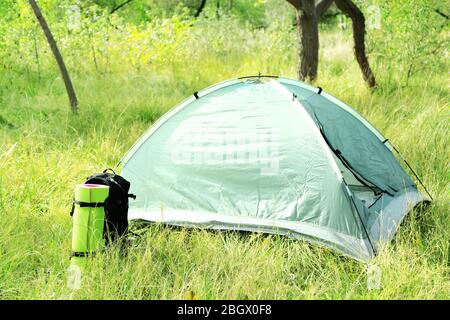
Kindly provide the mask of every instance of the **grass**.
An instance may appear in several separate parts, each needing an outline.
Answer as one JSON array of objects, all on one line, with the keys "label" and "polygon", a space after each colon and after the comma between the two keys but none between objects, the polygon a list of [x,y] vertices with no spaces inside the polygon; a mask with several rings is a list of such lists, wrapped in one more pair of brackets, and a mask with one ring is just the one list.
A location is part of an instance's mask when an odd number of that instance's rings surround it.
[{"label": "grass", "polygon": [[122,71],[87,73],[73,71],[73,79],[80,101],[80,112],[77,116],[70,114],[63,85],[54,66],[39,75],[34,70],[18,67],[0,73],[0,299],[163,299],[184,298],[189,291],[194,291],[200,299],[230,298],[235,299],[315,299],[450,299],[449,245],[450,241],[449,192],[449,87],[445,74],[420,72],[411,79],[408,88],[397,85],[380,65],[374,67],[380,86],[374,92],[366,88],[353,58],[348,34],[323,34],[318,85],[356,108],[401,150],[429,188],[435,200],[427,209],[412,212],[402,225],[393,242],[387,245],[373,261],[382,271],[382,286],[380,290],[367,290],[365,265],[318,246],[283,237],[270,235],[178,229],[155,225],[144,228],[137,226],[142,236],[134,241],[125,254],[113,249],[92,259],[83,275],[82,290],[72,291],[66,287],[66,273],[69,263],[71,220],[69,213],[74,185],[81,182],[90,174],[114,165],[146,128],[166,111],[193,92],[224,79],[261,72],[295,77],[295,48],[288,49],[287,54],[265,52],[262,40],[259,50],[242,53],[238,50],[208,52],[206,48],[196,58],[188,57],[184,63],[172,62],[157,67],[145,66],[138,69],[124,64]]}]

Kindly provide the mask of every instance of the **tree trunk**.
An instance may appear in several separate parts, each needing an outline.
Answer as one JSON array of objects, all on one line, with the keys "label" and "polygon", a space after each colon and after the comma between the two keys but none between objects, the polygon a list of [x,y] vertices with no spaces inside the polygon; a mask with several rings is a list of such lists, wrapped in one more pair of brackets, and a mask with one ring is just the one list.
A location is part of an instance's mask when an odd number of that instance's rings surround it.
[{"label": "tree trunk", "polygon": [[354,48],[356,59],[359,65],[364,79],[370,87],[376,87],[376,81],[373,73],[370,67],[367,56],[366,56],[364,39],[365,35],[365,19],[363,14],[355,4],[350,0],[335,0],[335,3],[338,8],[352,20],[353,35],[354,41]]},{"label": "tree trunk", "polygon": [[201,0],[200,4],[194,16],[197,18],[198,17],[199,17],[204,8],[206,4],[206,0]]},{"label": "tree trunk", "polygon": [[69,75],[65,65],[62,57],[47,23],[40,10],[35,0],[29,0],[29,4],[30,4],[37,19],[40,24],[47,39],[50,47],[52,51],[61,73],[62,77],[64,81],[67,93],[68,94],[72,111],[76,114],[78,106],[78,101]]},{"label": "tree trunk", "polygon": [[115,6],[115,2],[113,8],[111,9],[110,14],[116,13],[115,12],[123,7],[133,1],[134,0],[128,0],[122,3],[117,6]]},{"label": "tree trunk", "polygon": [[327,11],[334,1],[335,0],[323,0],[317,4],[316,7],[316,14],[318,19]]},{"label": "tree trunk", "polygon": [[298,79],[305,81],[311,81],[315,79],[317,75],[318,62],[319,42],[318,21],[316,13],[315,2],[314,0],[288,0],[297,10],[298,44],[299,50]]},{"label": "tree trunk", "polygon": [[298,76],[300,80],[307,80],[311,81],[316,79],[317,75],[318,62],[319,44],[318,21],[316,14],[314,3],[314,0],[303,0],[303,9],[297,10],[298,20],[298,30],[299,52]]}]

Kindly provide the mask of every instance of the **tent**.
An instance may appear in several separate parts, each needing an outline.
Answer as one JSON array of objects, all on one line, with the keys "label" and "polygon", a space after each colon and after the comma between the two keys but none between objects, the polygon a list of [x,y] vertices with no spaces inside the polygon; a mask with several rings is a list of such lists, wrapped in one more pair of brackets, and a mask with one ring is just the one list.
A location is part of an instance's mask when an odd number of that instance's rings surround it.
[{"label": "tent", "polygon": [[291,79],[268,76],[238,78],[223,82],[196,93],[163,116],[138,140],[121,161],[123,176],[131,182],[131,190],[138,198],[130,204],[129,219],[140,219],[180,226],[264,232],[291,236],[322,244],[359,260],[366,261],[375,256],[381,245],[392,238],[403,217],[417,204],[431,200],[420,191],[394,155],[394,147],[368,121],[347,105],[322,90]]}]

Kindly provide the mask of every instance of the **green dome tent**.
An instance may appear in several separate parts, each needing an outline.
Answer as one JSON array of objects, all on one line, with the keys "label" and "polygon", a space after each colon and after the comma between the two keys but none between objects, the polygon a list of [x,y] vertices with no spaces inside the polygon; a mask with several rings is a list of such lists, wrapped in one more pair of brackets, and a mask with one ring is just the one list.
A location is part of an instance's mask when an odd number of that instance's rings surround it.
[{"label": "green dome tent", "polygon": [[422,194],[394,156],[392,150],[393,146],[371,125],[351,108],[322,90],[294,80],[278,77],[263,77],[257,76],[229,80],[196,93],[162,117],[139,139],[122,160],[122,175],[131,182],[131,192],[138,196],[130,206],[129,219],[140,219],[182,226],[253,231],[281,234],[321,243],[359,260],[366,261],[374,256],[382,243],[391,239],[403,217],[418,203],[431,200]]}]

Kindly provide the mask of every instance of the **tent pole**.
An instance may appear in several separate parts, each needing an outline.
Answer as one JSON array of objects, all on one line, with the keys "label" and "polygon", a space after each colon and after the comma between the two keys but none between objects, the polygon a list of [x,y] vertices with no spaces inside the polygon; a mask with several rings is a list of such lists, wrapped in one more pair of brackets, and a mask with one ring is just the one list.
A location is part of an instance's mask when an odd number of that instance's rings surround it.
[{"label": "tent pole", "polygon": [[433,198],[430,193],[427,189],[422,181],[410,165],[404,157],[399,151],[391,142],[386,139],[385,142],[389,142],[389,143],[392,147],[395,150],[402,160],[407,166],[411,171],[422,186],[427,194],[430,198],[432,201],[433,199]]},{"label": "tent pole", "polygon": [[363,221],[358,209],[354,200],[353,195],[347,183],[343,177],[342,176],[342,180],[345,186],[347,192],[354,207],[360,221],[363,229],[365,233],[372,250],[373,254],[376,255],[376,252],[373,244],[371,240],[368,232]]}]

